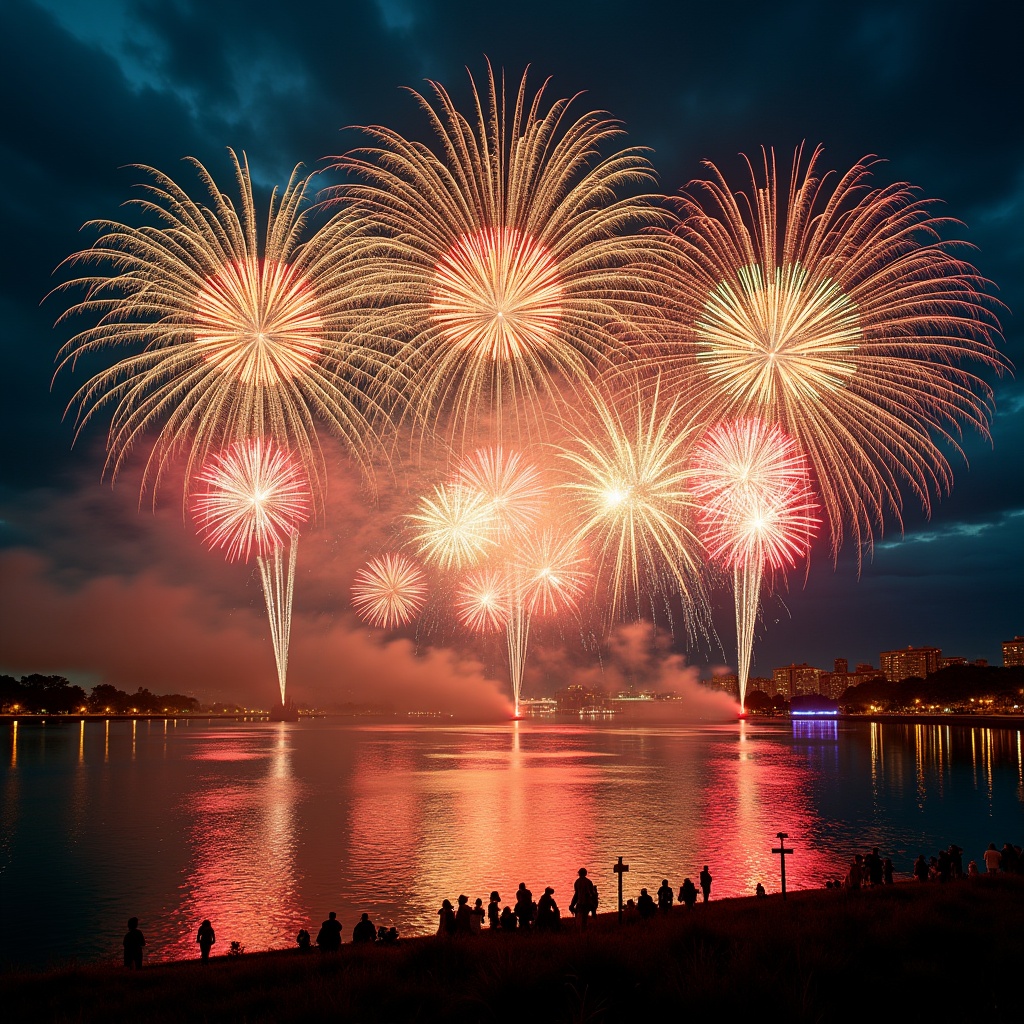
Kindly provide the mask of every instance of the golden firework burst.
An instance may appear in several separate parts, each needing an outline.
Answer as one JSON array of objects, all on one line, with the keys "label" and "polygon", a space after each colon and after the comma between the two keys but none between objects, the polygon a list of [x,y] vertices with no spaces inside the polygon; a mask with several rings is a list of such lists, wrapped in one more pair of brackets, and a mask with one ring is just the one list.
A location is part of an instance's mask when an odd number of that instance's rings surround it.
[{"label": "golden firework burst", "polygon": [[760,172],[748,161],[750,191],[735,193],[712,163],[710,180],[692,182],[682,196],[680,218],[672,236],[682,259],[674,287],[677,318],[685,327],[670,359],[694,412],[707,426],[721,419],[759,417],[778,423],[796,439],[812,465],[836,557],[847,530],[861,552],[870,546],[888,514],[901,523],[904,487],[930,512],[931,496],[949,491],[953,474],[942,447],[957,447],[964,423],[987,436],[992,408],[992,388],[965,363],[1000,372],[1009,365],[996,346],[1002,336],[984,280],[974,267],[953,255],[959,243],[941,240],[951,221],[933,215],[933,204],[904,182],[876,188],[868,183],[876,161],[867,157],[835,182],[830,173],[819,176],[820,146],[805,167],[802,146],[795,154],[788,190],[780,189],[773,151],[766,151]]},{"label": "golden firework burst", "polygon": [[60,317],[82,316],[94,322],[71,338],[58,355],[58,371],[109,347],[129,352],[86,382],[74,396],[79,431],[102,409],[112,406],[107,468],[115,477],[132,449],[155,433],[142,484],[157,484],[172,457],[186,453],[186,496],[196,468],[215,450],[250,437],[268,438],[292,450],[302,463],[319,502],[325,473],[316,422],[337,433],[368,475],[375,442],[374,423],[384,422],[379,405],[382,356],[367,344],[354,344],[349,334],[351,310],[361,286],[357,276],[334,258],[341,244],[352,245],[362,230],[354,220],[339,213],[303,244],[304,204],[309,181],[296,168],[282,193],[273,192],[265,231],[261,239],[248,163],[231,153],[240,202],[237,207],[196,159],[190,161],[209,197],[208,205],[196,201],[165,173],[143,166],[153,180],[132,203],[158,224],[133,226],[111,221],[92,222],[101,234],[95,243],[66,261],[72,265],[99,264],[103,271],[69,281],[58,289],[81,288],[86,294]]},{"label": "golden firework burst", "polygon": [[666,220],[655,196],[629,194],[655,180],[642,150],[631,147],[600,156],[623,133],[620,124],[601,111],[570,119],[571,99],[559,99],[543,110],[546,83],[531,97],[525,74],[511,103],[489,65],[484,95],[470,77],[473,117],[464,117],[443,86],[431,81],[434,103],[414,92],[440,144],[440,155],[382,126],[364,128],[370,144],[338,159],[337,167],[354,178],[336,194],[371,225],[377,245],[364,273],[383,298],[367,319],[367,331],[400,339],[392,364],[403,380],[415,381],[414,413],[420,430],[433,429],[439,417],[451,433],[464,436],[486,421],[500,440],[516,442],[544,428],[544,400],[565,385],[580,390],[613,356],[620,336],[638,344],[653,336],[661,315],[656,298],[662,290],[671,248],[644,229]]}]

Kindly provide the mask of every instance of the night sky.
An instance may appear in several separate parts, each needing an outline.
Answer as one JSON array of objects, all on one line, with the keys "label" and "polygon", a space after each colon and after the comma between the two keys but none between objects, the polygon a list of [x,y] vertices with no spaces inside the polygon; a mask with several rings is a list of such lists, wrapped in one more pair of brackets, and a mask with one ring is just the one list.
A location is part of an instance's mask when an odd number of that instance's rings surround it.
[{"label": "night sky", "polygon": [[[1024,202],[1024,145],[1020,54],[1024,36],[1024,6],[1007,2],[723,3],[522,0],[504,6],[400,0],[284,5],[248,0],[6,0],[0,9],[0,66],[6,115],[0,146],[0,216],[3,226],[0,518],[0,673],[59,672],[88,687],[97,682],[239,700],[277,691],[257,575],[201,549],[171,481],[156,507],[139,495],[140,450],[113,488],[101,479],[105,424],[99,421],[73,444],[73,425],[62,413],[85,373],[63,374],[51,385],[55,354],[69,330],[52,324],[64,308],[60,299],[41,300],[62,277],[57,264],[88,241],[79,229],[89,218],[116,217],[142,175],[125,165],[149,164],[192,186],[184,156],[194,156],[230,185],[229,146],[246,152],[259,188],[283,185],[296,162],[311,168],[359,143],[347,125],[383,124],[428,142],[428,128],[403,86],[422,88],[425,77],[442,82],[464,103],[467,67],[481,78],[487,56],[515,82],[528,63],[536,85],[551,76],[550,98],[586,91],[576,110],[606,109],[626,124],[627,143],[650,147],[663,191],[672,195],[711,159],[741,184],[740,154],[774,145],[784,168],[799,142],[825,145],[824,166],[842,171],[867,153],[884,157],[876,182],[907,181],[946,204],[981,273],[998,285],[1007,356],[1020,368]],[[835,567],[824,544],[814,550],[808,575],[793,574],[786,593],[766,599],[752,674],[802,660],[828,668],[836,656],[878,665],[879,651],[910,644],[940,646],[945,653],[1001,664],[1000,641],[1022,632],[1024,392],[1013,376],[989,377],[997,391],[993,438],[964,437],[969,464],[950,451],[956,485],[925,520],[908,499],[905,535],[893,522],[858,577],[855,552],[846,547]],[[386,491],[374,509],[338,452],[325,524],[304,535],[300,552],[289,686],[298,700],[390,699],[402,706],[463,706],[479,714],[505,706],[502,663],[448,648],[444,636],[384,639],[356,623],[346,603],[353,571],[385,541],[390,512],[405,498]],[[604,681],[630,676],[667,686],[686,678],[679,659],[638,629],[617,635]],[[526,685],[527,696],[581,677],[552,636]],[[730,595],[719,592],[716,619],[725,652],[713,643],[687,652],[701,669],[730,662],[733,639]]]}]

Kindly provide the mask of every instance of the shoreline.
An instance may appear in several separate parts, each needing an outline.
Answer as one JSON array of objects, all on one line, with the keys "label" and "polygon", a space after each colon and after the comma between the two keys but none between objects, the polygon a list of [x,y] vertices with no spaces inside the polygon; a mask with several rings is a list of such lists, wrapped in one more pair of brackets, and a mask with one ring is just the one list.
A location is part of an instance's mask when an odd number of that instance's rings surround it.
[{"label": "shoreline", "polygon": [[[401,939],[395,946],[344,944],[337,954],[293,949],[146,964],[139,974],[111,964],[60,966],[38,973],[6,968],[0,975],[0,1002],[11,1020],[86,1022],[133,1018],[152,1024],[185,1020],[308,1023],[309,1019],[440,1022],[521,1021],[525,1006],[536,1020],[615,1022],[699,1014],[726,1020],[771,1008],[774,1019],[833,1021],[954,1019],[999,1024],[1024,1018],[1024,988],[1018,983],[1024,936],[1016,925],[1024,911],[1024,876],[994,875],[941,884],[908,882],[858,891],[800,890],[788,894],[724,899],[617,926],[615,911],[603,913],[583,932],[569,919],[556,934],[485,934],[448,939],[426,936]],[[984,982],[951,983],[961,956],[983,955]],[[951,961],[934,946],[939,934],[956,939]],[[854,984],[867,963],[872,965],[869,984]]]}]

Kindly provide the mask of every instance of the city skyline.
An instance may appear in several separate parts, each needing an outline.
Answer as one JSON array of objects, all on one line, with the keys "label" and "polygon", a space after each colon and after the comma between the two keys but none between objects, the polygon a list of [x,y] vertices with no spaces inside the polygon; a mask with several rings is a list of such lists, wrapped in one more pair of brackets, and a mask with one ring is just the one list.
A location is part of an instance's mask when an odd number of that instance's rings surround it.
[{"label": "city skyline", "polygon": [[[4,233],[20,245],[7,251],[0,293],[7,325],[0,420],[6,444],[0,488],[0,610],[7,625],[0,643],[0,673],[55,672],[81,682],[186,690],[232,699],[274,692],[274,669],[256,577],[220,564],[195,541],[171,486],[152,512],[149,494],[137,498],[145,451],[134,452],[115,488],[101,480],[105,429],[98,421],[72,447],[73,427],[60,419],[81,374],[60,376],[49,391],[55,354],[68,332],[51,328],[60,304],[38,302],[60,278],[51,271],[80,245],[79,228],[90,218],[117,217],[139,178],[124,165],[144,162],[174,175],[189,154],[224,176],[227,145],[247,152],[259,192],[284,183],[295,161],[310,166],[357,143],[347,124],[384,124],[421,138],[414,102],[401,90],[435,78],[461,97],[466,94],[465,65],[479,74],[486,54],[515,81],[527,64],[561,96],[587,89],[585,104],[623,119],[630,145],[649,146],[663,191],[672,196],[710,160],[733,172],[763,144],[785,154],[802,141],[825,144],[824,165],[841,171],[868,152],[887,159],[874,170],[877,184],[908,180],[966,225],[949,231],[978,248],[968,255],[1011,311],[1021,306],[1021,267],[1016,235],[1024,141],[1007,129],[1020,115],[1011,58],[1012,28],[992,34],[1002,8],[983,3],[966,26],[954,4],[876,6],[800,19],[791,33],[754,4],[729,14],[646,3],[641,11],[679,42],[682,59],[648,57],[649,38],[635,25],[604,26],[543,8],[452,20],[444,5],[356,3],[346,17],[325,8],[316,32],[286,22],[274,41],[256,27],[267,20],[258,3],[239,19],[230,4],[213,4],[206,19],[187,6],[173,16],[127,0],[74,4],[53,0],[14,0],[2,13],[6,95],[18,97],[4,165]],[[881,651],[939,642],[957,656],[999,664],[1001,642],[1021,631],[1024,523],[1024,399],[1010,375],[997,380],[992,445],[973,433],[961,439],[969,465],[950,448],[954,491],[935,504],[929,521],[907,496],[904,534],[894,520],[858,570],[858,551],[845,545],[835,564],[821,539],[784,587],[763,598],[750,675],[762,676],[794,650],[811,664],[830,663],[840,648],[851,664],[876,660]],[[506,685],[501,660],[453,636],[414,631],[387,638],[356,622],[348,592],[357,571],[389,538],[383,523],[407,501],[403,488],[383,479],[374,507],[338,448],[328,446],[332,485],[323,522],[302,537],[290,669],[298,700],[347,699],[382,685],[405,697],[420,690],[489,710],[501,705]],[[623,657],[658,665],[657,678],[678,678],[681,655],[703,672],[735,663],[732,596],[712,579],[714,635],[698,642],[623,626],[608,644]],[[553,633],[523,692],[550,690],[575,671],[573,644]],[[789,72],[766,84],[753,70],[767,32]],[[926,82],[939,64],[954,78],[973,82],[970,98],[955,89],[938,104]],[[1021,335],[1015,319],[1004,311],[1005,354],[1021,365]],[[728,36],[737,58],[721,68],[712,42]],[[830,67],[810,72],[804,54],[832,52]],[[191,47],[202,38],[208,57],[198,60]],[[527,31],[530,20],[549,24],[545,34]],[[970,132],[949,133],[949,123],[971,124]]]}]

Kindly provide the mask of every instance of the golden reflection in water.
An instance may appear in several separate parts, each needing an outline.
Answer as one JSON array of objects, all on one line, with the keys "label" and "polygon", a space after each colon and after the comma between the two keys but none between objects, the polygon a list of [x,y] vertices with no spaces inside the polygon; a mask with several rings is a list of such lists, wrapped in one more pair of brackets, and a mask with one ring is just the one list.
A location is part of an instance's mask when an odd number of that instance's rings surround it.
[{"label": "golden reflection in water", "polygon": [[233,940],[241,943],[249,952],[292,946],[301,920],[296,889],[296,803],[301,793],[292,768],[292,741],[288,724],[281,722],[267,758],[263,756],[264,740],[259,734],[238,737],[226,731],[203,737],[197,770],[204,771],[204,788],[189,807],[192,822],[189,835],[190,861],[181,902],[172,914],[177,935],[169,956],[187,958],[199,955],[194,936],[203,919],[210,918],[217,936],[214,955],[227,953]]},{"label": "golden reflection in water", "polygon": [[84,744],[85,722],[84,718],[80,720],[78,759],[79,764],[84,764]]},{"label": "golden reflection in water", "polygon": [[884,759],[883,736],[881,725],[876,722],[871,722],[869,735],[870,751],[870,772],[873,803],[877,806],[880,793],[880,780],[884,772]]},{"label": "golden reflection in water", "polygon": [[12,723],[12,737],[11,760],[11,768],[16,767],[17,761],[18,722],[15,718]]},{"label": "golden reflection in water", "polygon": [[[523,722],[507,725],[438,733],[429,753],[419,752],[403,728],[377,731],[364,756],[354,763],[350,782],[351,806],[347,840],[351,877],[345,880],[356,909],[373,913],[377,903],[399,903],[399,910],[420,931],[436,929],[437,910],[444,897],[454,901],[460,893],[485,899],[493,888],[500,892],[503,904],[513,902],[516,885],[524,880],[537,900],[548,884],[566,916],[578,867],[589,865],[605,902],[612,892],[601,880],[601,866],[593,863],[594,837],[604,830],[594,792],[599,770],[571,728],[561,735],[567,746]],[[620,819],[630,808],[618,806],[608,810]]]},{"label": "golden reflection in water", "polygon": [[104,756],[104,762],[109,763],[109,744],[110,720],[106,718],[105,723]]}]

